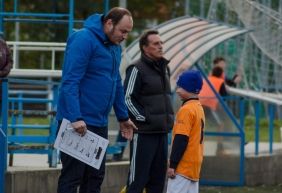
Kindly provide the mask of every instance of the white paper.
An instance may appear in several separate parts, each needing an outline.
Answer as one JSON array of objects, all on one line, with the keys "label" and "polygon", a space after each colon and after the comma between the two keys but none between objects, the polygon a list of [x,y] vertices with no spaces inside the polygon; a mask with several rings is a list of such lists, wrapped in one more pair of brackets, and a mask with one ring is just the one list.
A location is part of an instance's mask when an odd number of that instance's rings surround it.
[{"label": "white paper", "polygon": [[63,152],[97,169],[99,169],[102,161],[104,157],[109,141],[106,139],[88,130],[84,136],[80,136],[80,134],[74,131],[69,120],[63,119],[62,123],[59,130],[54,146],[54,147]]}]

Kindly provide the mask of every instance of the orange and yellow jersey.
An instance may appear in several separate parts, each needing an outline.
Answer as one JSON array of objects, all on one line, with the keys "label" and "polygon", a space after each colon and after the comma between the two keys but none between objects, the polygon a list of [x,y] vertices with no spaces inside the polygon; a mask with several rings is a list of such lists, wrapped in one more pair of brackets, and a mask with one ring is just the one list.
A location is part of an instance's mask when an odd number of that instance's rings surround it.
[{"label": "orange and yellow jersey", "polygon": [[202,107],[198,99],[190,99],[184,103],[177,113],[175,123],[173,129],[173,139],[176,134],[184,135],[189,137],[189,141],[184,153],[181,159],[176,168],[176,173],[185,177],[189,178],[190,180],[197,181],[199,180],[200,172],[203,159],[203,151],[204,149],[203,142],[205,119],[204,112]]}]

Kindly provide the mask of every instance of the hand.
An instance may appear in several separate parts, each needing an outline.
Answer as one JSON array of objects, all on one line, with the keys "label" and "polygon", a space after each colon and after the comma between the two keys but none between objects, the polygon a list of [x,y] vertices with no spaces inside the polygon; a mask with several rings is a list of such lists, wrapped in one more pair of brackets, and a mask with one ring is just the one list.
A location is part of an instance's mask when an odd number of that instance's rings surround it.
[{"label": "hand", "polygon": [[132,140],[133,136],[134,129],[135,130],[137,130],[137,128],[133,122],[129,119],[126,121],[120,122],[120,127],[121,135],[125,138],[129,140]]},{"label": "hand", "polygon": [[242,76],[238,74],[236,74],[233,79],[233,82],[236,84],[240,83],[242,79]]},{"label": "hand", "polygon": [[87,128],[85,122],[83,120],[79,120],[81,121],[78,121],[71,123],[72,126],[76,132],[77,132],[83,136],[86,134]]},{"label": "hand", "polygon": [[172,179],[175,178],[176,174],[175,171],[176,170],[172,168],[168,168],[167,172],[167,176]]}]

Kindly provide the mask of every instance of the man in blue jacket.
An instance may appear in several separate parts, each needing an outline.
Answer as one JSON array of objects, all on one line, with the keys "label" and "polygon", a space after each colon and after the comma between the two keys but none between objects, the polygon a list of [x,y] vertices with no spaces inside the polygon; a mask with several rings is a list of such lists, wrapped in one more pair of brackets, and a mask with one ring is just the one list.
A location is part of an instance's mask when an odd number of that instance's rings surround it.
[{"label": "man in blue jacket", "polygon": [[[77,133],[84,135],[87,129],[107,139],[108,131],[108,115],[113,105],[118,120],[120,123],[121,134],[128,139],[132,139],[133,131],[136,128],[129,118],[124,99],[124,92],[119,72],[119,68],[121,59],[121,48],[120,43],[127,38],[128,34],[132,29],[133,25],[132,14],[126,9],[117,7],[110,10],[107,15],[94,14],[85,21],[83,28],[73,33],[68,39],[65,54],[63,69],[62,80],[58,102],[57,119],[60,125],[63,118],[68,119]],[[80,193],[99,193],[105,172],[105,157],[99,171],[62,152],[61,153],[62,168],[58,183],[58,193],[76,193],[79,186]]]}]

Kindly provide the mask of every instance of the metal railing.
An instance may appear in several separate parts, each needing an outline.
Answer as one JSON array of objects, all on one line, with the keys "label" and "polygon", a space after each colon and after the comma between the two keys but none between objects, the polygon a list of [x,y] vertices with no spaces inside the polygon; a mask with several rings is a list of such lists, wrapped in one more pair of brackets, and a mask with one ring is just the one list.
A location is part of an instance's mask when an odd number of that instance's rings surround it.
[{"label": "metal railing", "polygon": [[[56,56],[58,52],[64,52],[66,44],[65,43],[47,42],[20,42],[8,41],[7,43],[11,48],[13,55],[13,61],[14,61],[10,76],[15,77],[21,76],[22,77],[54,77],[60,77],[61,75],[61,70],[58,70],[58,67],[55,62],[56,60]],[[51,58],[49,66],[51,67],[48,69],[39,69],[41,68],[33,69],[26,69],[21,66],[23,65],[20,65],[19,56],[22,51],[37,52],[47,52],[51,53]]]},{"label": "metal railing", "polygon": [[[32,125],[24,124],[22,115],[23,109],[23,104],[29,103],[36,104],[50,104],[54,110],[56,109],[58,94],[58,83],[54,82],[46,81],[35,80],[13,79],[2,79],[2,112],[1,117],[2,123],[0,126],[0,155],[1,159],[0,164],[0,184],[1,192],[5,190],[4,184],[7,165],[8,141],[13,144],[32,143],[36,143],[49,144],[48,149],[41,151],[38,148],[38,152],[48,154],[49,165],[54,167],[57,163],[57,159],[56,150],[54,150],[51,144],[54,142],[56,134],[56,122],[53,116],[48,118],[50,124],[46,125]],[[46,86],[51,85],[53,92],[52,98],[43,98],[41,99],[36,97],[32,98],[23,97],[23,93],[15,92],[9,94],[9,84],[14,84],[37,85],[42,85]],[[40,136],[22,135],[22,132],[16,133],[15,130],[21,131],[27,128],[32,129],[48,129],[48,136]],[[10,106],[12,108],[10,112],[11,116],[9,116],[9,110]],[[20,112],[16,117],[14,112]],[[8,136],[8,127],[11,132]],[[14,95],[13,97],[8,96],[11,94]],[[13,151],[14,154],[16,151]],[[15,97],[16,93],[17,97]]]}]

